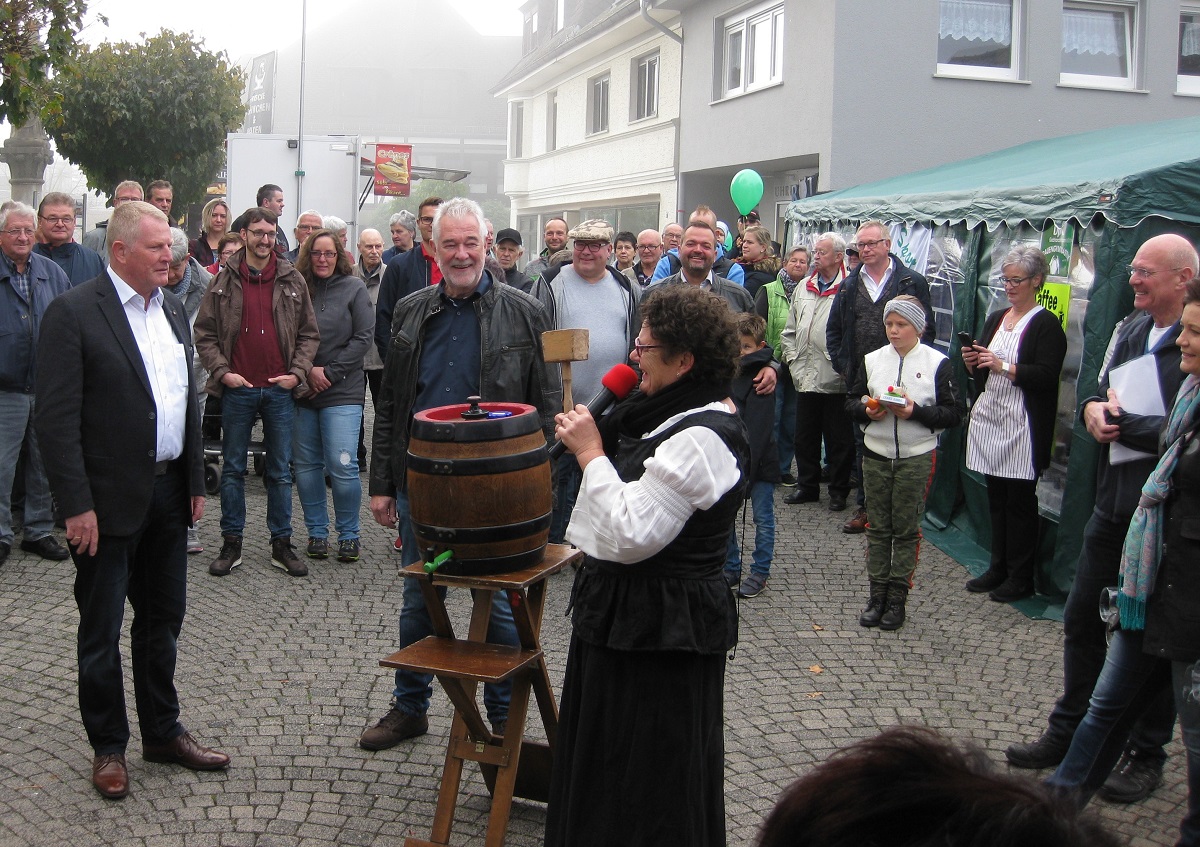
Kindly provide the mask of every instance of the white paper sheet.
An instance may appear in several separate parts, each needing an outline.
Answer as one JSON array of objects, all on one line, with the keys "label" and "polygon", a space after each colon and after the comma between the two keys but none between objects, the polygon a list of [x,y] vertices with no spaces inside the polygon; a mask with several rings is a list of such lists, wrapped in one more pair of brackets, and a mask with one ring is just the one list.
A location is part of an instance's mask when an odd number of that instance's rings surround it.
[{"label": "white paper sheet", "polygon": [[[1110,388],[1116,393],[1121,409],[1134,414],[1146,416],[1164,416],[1165,410],[1159,386],[1157,359],[1153,354],[1146,354],[1112,369],[1109,373]],[[1118,464],[1145,458],[1155,458],[1157,454],[1134,450],[1113,441],[1109,450],[1110,464]]]}]

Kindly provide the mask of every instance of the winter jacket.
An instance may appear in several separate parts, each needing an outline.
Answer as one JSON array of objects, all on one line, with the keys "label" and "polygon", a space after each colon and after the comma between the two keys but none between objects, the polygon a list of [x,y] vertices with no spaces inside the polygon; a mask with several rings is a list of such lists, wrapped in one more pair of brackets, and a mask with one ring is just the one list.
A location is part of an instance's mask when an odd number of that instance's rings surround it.
[{"label": "winter jacket", "polygon": [[51,301],[72,287],[66,273],[53,261],[36,253],[30,253],[27,271],[30,282],[30,302],[20,297],[10,280],[10,261],[7,256],[0,255],[0,392],[33,393],[36,379],[35,354],[41,320]]},{"label": "winter jacket", "polygon": [[[789,370],[797,392],[838,394],[847,392],[846,382],[834,367],[827,348],[827,326],[835,299],[843,280],[841,272],[823,293],[818,287],[815,274],[796,287],[787,315],[785,327],[780,337],[780,360]],[[778,297],[782,298],[783,283],[777,281],[766,289],[778,286]]]},{"label": "winter jacket", "polygon": [[388,262],[380,285],[376,303],[377,319],[375,334],[375,343],[381,359],[385,360],[391,333],[393,311],[397,303],[407,295],[430,287],[431,279],[430,262],[426,259],[421,243],[416,243],[412,249],[399,255]]},{"label": "winter jacket", "polygon": [[[244,260],[244,248],[233,256],[212,281],[203,299],[193,327],[196,347],[203,365],[210,373],[206,390],[210,395],[221,396],[224,388],[221,378],[230,371],[233,348],[242,324],[242,284],[238,269]],[[273,317],[282,357],[290,373],[299,379],[298,389],[304,389],[320,340],[315,316],[305,280],[285,258],[276,257],[277,267],[273,295]]]},{"label": "winter jacket", "polygon": [[[711,291],[725,299],[735,313],[739,312],[754,313],[754,303],[750,296],[742,286],[735,283],[714,273],[712,278]],[[688,284],[680,272],[667,277],[654,283],[646,289],[646,295],[655,290],[660,286],[676,284]]]},{"label": "winter jacket", "polygon": [[363,405],[366,387],[364,356],[373,346],[372,340],[375,324],[375,314],[364,282],[357,275],[335,275],[326,280],[315,280],[311,297],[320,337],[320,341],[312,365],[323,367],[325,377],[332,383],[327,389],[310,396],[305,389],[295,391],[299,404],[319,410],[337,406]]},{"label": "winter jacket", "polygon": [[[750,447],[751,461],[745,477],[749,483],[762,481],[778,484],[781,480],[774,425],[776,399],[774,393],[762,395],[758,394],[753,381],[759,372],[773,360],[769,346],[740,357],[737,375],[732,380],[730,396],[734,401],[748,433]],[[746,497],[750,496],[750,487],[746,486]]]},{"label": "winter jacket", "polygon": [[95,251],[74,242],[70,241],[57,247],[53,247],[44,243],[36,243],[33,248],[33,252],[52,260],[61,267],[68,277],[72,286],[91,280],[104,272],[105,263]]},{"label": "winter jacket", "polygon": [[[927,345],[919,343],[902,358],[892,345],[888,344],[866,356],[857,381],[847,397],[846,409],[856,421],[866,424],[863,428],[865,454],[885,459],[907,458],[930,452],[936,448],[938,431],[961,424],[965,407],[956,395],[949,361],[942,353]],[[901,388],[914,403],[913,415],[906,421],[890,413],[875,422],[867,416],[862,396],[877,398],[888,391],[888,387]]]}]

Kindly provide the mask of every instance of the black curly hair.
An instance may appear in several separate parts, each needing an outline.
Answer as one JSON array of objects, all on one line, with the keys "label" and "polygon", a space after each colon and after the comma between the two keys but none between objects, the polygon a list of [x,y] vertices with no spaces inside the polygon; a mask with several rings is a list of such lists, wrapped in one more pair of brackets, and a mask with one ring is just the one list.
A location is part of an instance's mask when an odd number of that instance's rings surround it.
[{"label": "black curly hair", "polygon": [[670,357],[689,351],[695,362],[688,375],[696,381],[716,385],[727,384],[735,374],[740,353],[736,320],[725,300],[705,289],[687,284],[669,284],[656,287],[641,303],[642,319]]}]

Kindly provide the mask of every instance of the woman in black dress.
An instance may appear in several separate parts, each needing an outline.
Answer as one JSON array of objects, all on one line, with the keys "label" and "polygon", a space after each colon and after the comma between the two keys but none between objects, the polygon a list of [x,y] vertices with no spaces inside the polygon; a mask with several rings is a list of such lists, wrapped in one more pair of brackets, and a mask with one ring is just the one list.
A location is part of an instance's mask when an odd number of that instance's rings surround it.
[{"label": "woman in black dress", "polygon": [[561,715],[550,793],[545,844],[550,847],[622,844],[712,846],[725,845],[723,769],[723,683],[726,653],[736,642],[737,624],[734,602],[722,576],[726,543],[743,496],[750,448],[728,391],[740,350],[733,317],[722,299],[692,286],[666,286],[642,302],[643,324],[630,358],[642,369],[640,390],[596,424],[583,406],[556,418],[558,438],[572,450],[585,473],[566,538],[588,553],[574,585],[572,636],[561,702]]}]

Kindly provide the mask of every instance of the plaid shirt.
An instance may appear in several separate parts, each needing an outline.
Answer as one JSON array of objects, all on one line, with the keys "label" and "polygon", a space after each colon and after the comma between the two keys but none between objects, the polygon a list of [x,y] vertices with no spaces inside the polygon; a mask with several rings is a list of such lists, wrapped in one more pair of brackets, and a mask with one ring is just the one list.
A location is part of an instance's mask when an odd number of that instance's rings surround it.
[{"label": "plaid shirt", "polygon": [[30,300],[30,271],[32,263],[27,260],[24,272],[19,272],[15,264],[7,255],[0,252],[0,257],[3,258],[5,269],[8,273],[9,279],[14,288],[27,304]]}]

